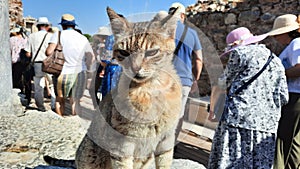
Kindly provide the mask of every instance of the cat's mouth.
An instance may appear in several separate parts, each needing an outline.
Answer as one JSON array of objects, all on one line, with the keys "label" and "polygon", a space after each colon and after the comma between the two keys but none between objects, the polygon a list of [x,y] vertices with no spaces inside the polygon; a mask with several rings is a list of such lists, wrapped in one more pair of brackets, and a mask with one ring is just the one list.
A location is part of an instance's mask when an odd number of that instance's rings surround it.
[{"label": "cat's mouth", "polygon": [[136,74],[134,77],[134,79],[141,80],[145,80],[147,77],[140,75],[141,74]]},{"label": "cat's mouth", "polygon": [[131,71],[127,71],[129,72],[125,72],[126,76],[127,76],[137,83],[142,83],[150,79],[151,75],[147,73],[143,73],[139,72],[138,73],[134,73]]}]

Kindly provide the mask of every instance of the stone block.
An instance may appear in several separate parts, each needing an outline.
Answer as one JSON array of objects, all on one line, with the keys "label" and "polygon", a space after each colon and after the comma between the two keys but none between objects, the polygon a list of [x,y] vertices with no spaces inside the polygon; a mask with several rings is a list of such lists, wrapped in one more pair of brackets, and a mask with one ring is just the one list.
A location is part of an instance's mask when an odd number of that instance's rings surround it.
[{"label": "stone block", "polygon": [[224,18],[222,13],[213,13],[209,15],[208,18],[207,22],[211,25],[211,24],[224,25]]},{"label": "stone block", "polygon": [[264,13],[260,18],[261,21],[266,23],[273,24],[274,19],[275,21],[276,16],[269,13]]},{"label": "stone block", "polygon": [[235,14],[231,13],[230,13],[226,15],[224,21],[226,26],[227,25],[232,24],[236,24],[237,22],[237,16]]},{"label": "stone block", "polygon": [[261,8],[261,12],[264,13],[269,12],[272,8],[272,6],[270,6],[262,5]]},{"label": "stone block", "polygon": [[256,21],[258,20],[260,16],[260,11],[258,10],[254,10],[256,11],[244,11],[239,14],[238,21],[247,21],[245,22],[249,21],[251,22]]},{"label": "stone block", "polygon": [[260,5],[261,4],[272,3],[278,3],[281,1],[279,0],[259,0]]}]

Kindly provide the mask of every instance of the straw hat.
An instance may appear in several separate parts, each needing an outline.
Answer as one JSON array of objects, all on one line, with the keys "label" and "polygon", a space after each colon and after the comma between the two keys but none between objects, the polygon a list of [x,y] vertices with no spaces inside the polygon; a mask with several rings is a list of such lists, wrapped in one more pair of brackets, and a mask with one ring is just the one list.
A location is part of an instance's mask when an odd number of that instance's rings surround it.
[{"label": "straw hat", "polygon": [[69,14],[63,14],[61,18],[61,22],[58,24],[72,26],[76,26],[77,25],[75,21],[75,17],[73,15]]},{"label": "straw hat", "polygon": [[51,25],[51,23],[49,22],[47,17],[39,17],[37,21],[36,25]]},{"label": "straw hat", "polygon": [[269,32],[267,33],[271,36],[287,33],[291,31],[295,30],[299,28],[299,24],[297,18],[297,16],[292,14],[285,14],[280,16],[275,19],[272,30]]},{"label": "straw hat", "polygon": [[226,40],[227,45],[227,49],[222,55],[221,53],[221,57],[230,52],[236,48],[240,46],[243,46],[258,42],[264,39],[268,36],[268,34],[264,34],[256,36],[253,35],[248,28],[244,27],[240,27],[233,30],[227,35]]}]

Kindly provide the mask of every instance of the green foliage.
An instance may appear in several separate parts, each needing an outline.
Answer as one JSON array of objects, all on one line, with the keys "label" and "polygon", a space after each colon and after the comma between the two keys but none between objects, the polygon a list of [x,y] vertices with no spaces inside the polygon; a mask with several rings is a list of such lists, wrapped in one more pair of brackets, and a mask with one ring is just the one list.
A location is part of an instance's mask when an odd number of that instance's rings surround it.
[{"label": "green foliage", "polygon": [[89,34],[83,34],[89,41],[90,43],[92,39],[92,36]]}]

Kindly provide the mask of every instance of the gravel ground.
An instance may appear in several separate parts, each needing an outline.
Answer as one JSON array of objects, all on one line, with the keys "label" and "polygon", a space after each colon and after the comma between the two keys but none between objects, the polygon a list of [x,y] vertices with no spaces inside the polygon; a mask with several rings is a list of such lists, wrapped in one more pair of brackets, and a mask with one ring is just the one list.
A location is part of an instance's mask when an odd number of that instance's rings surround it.
[{"label": "gravel ground", "polygon": [[35,110],[31,110],[26,112],[23,116],[15,117],[17,116],[0,116],[0,167],[2,169],[33,167],[43,164],[47,164],[43,160],[43,155],[49,155],[55,157],[67,159],[73,159],[75,155],[75,151],[79,144],[85,133],[84,129],[81,126],[81,119],[77,116],[70,116],[62,118],[51,111],[43,112],[39,112]]},{"label": "gravel ground", "polygon": [[[26,168],[43,169],[61,169],[63,168],[47,166],[43,159],[44,154],[54,157],[64,159],[74,159],[76,150],[81,140],[85,134],[87,127],[89,123],[77,116],[69,116],[61,117],[52,111],[40,112],[36,110],[30,110],[20,116],[8,115],[4,116],[0,116],[0,169],[22,169]],[[189,160],[176,159],[174,160],[172,169],[204,169],[203,165],[197,163]]]}]

